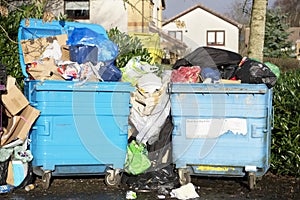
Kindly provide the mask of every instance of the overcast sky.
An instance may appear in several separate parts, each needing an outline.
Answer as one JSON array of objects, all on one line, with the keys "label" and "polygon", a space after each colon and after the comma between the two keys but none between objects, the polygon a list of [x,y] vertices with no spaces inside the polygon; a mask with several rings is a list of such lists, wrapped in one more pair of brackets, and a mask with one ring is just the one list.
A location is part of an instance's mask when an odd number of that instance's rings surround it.
[{"label": "overcast sky", "polygon": [[[195,5],[200,3],[201,4],[221,14],[223,14],[230,10],[230,6],[231,6],[233,2],[238,1],[244,2],[246,0],[165,0],[166,2],[166,8],[163,12],[163,18],[170,18],[180,13],[185,10],[186,10]],[[275,0],[269,0],[269,6],[274,4]]]}]

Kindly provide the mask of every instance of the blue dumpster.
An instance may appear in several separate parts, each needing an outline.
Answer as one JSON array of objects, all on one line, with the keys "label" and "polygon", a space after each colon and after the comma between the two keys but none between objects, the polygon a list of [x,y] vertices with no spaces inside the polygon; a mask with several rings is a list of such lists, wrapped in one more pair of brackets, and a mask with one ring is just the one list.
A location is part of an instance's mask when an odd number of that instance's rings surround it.
[{"label": "blue dumpster", "polygon": [[123,168],[125,161],[126,155],[129,108],[130,93],[133,89],[128,82],[87,82],[84,84],[75,81],[53,80],[30,80],[26,70],[22,48],[20,40],[28,40],[64,34],[70,34],[74,28],[81,27],[88,28],[107,38],[105,29],[99,25],[74,22],[66,22],[62,24],[58,21],[46,22],[37,19],[21,20],[19,31],[19,52],[22,71],[25,77],[24,86],[24,93],[32,106],[41,111],[40,115],[30,131],[29,136],[31,141],[30,148],[34,157],[32,164],[35,174],[41,176],[44,184],[43,188],[49,188],[51,176],[95,175],[106,174],[105,182],[113,186],[119,182],[118,171]]},{"label": "blue dumpster", "polygon": [[173,161],[178,169],[181,184],[185,184],[191,180],[190,175],[207,176],[234,176],[241,177],[248,176],[248,181],[250,188],[254,188],[256,177],[264,176],[270,165],[270,153],[272,118],[272,89],[268,89],[266,84],[192,84],[174,83],[170,85],[169,91],[171,96],[171,112],[173,119],[174,127],[172,139],[173,151]]}]

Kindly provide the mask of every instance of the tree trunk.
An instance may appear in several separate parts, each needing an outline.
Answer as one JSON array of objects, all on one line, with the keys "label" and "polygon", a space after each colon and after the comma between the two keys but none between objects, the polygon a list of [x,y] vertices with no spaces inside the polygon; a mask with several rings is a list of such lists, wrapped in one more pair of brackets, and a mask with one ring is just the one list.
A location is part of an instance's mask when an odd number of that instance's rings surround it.
[{"label": "tree trunk", "polygon": [[251,16],[250,33],[249,46],[248,53],[248,57],[263,61],[263,54],[264,40],[265,32],[266,12],[268,0],[253,0],[252,12]]}]

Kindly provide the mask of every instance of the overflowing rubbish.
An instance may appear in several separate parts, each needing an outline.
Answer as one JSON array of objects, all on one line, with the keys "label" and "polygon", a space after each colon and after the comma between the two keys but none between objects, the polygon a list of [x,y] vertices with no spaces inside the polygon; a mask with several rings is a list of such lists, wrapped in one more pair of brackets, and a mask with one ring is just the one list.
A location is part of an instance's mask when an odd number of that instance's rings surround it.
[{"label": "overflowing rubbish", "polygon": [[243,58],[235,74],[236,78],[236,79],[241,80],[242,83],[260,84],[262,83],[266,84],[268,88],[272,88],[275,84],[277,80],[277,76],[271,71],[271,69],[264,64],[252,59],[247,58]]},{"label": "overflowing rubbish", "polygon": [[148,157],[148,153],[146,148],[144,144],[142,143],[136,143],[134,139],[128,146],[127,149],[127,156],[124,168],[125,168],[125,171],[130,174],[137,175],[142,173],[146,171],[151,165],[150,161]]},{"label": "overflowing rubbish", "polygon": [[178,70],[173,70],[172,73],[171,81],[174,82],[191,83],[195,83],[200,82],[199,77],[201,70],[202,69],[198,66],[194,66],[188,67],[182,66],[177,69]]},{"label": "overflowing rubbish", "polygon": [[158,67],[154,65],[150,65],[149,63],[142,61],[140,56],[135,56],[137,57],[132,57],[122,69],[121,67],[122,75],[122,81],[129,82],[131,82],[133,86],[136,86],[138,80],[144,75],[150,73],[156,72],[158,69]]},{"label": "overflowing rubbish", "polygon": [[29,192],[30,191],[34,189],[36,187],[35,184],[30,184],[25,186],[25,191]]},{"label": "overflowing rubbish", "polygon": [[168,165],[168,166],[145,172],[139,175],[135,176],[129,175],[131,174],[124,173],[122,177],[122,183],[127,185],[128,187],[137,191],[149,191],[154,190],[158,191],[158,193],[166,195],[167,194],[174,188],[178,187],[179,185],[178,176],[174,169],[174,165]]},{"label": "overflowing rubbish", "polygon": [[10,185],[0,185],[0,193],[8,193],[12,191],[14,187]]},{"label": "overflowing rubbish", "polygon": [[[58,34],[47,36],[47,35],[38,37],[29,31],[25,34],[32,34],[33,39],[20,39],[20,49],[22,49],[22,57],[27,72],[32,80],[57,80],[88,81],[92,82],[101,81],[120,81],[122,74],[119,68],[114,65],[114,61],[118,55],[118,46],[109,39],[104,31],[82,27],[76,27],[68,34]],[[26,29],[31,29],[30,24],[29,27],[23,27]],[[31,19],[31,21],[35,21],[35,19]]]},{"label": "overflowing rubbish", "polygon": [[199,47],[192,52],[185,56],[184,58],[177,60],[173,66],[173,69],[177,69],[181,66],[194,66],[207,67],[211,68],[216,69],[220,66],[223,66],[236,65],[241,61],[242,57],[240,54],[230,51],[222,49],[210,47],[204,47]]},{"label": "overflowing rubbish", "polygon": [[164,195],[157,195],[157,198],[160,199],[165,199],[167,197]]},{"label": "overflowing rubbish", "polygon": [[[26,79],[32,81],[51,81],[74,82],[76,86],[84,86],[90,82],[126,82],[134,88],[130,93],[130,113],[124,124],[118,125],[117,130],[125,128],[124,132],[128,133],[128,142],[126,146],[126,158],[122,175],[121,181],[133,190],[157,190],[159,199],[163,199],[170,194],[172,198],[183,199],[190,199],[199,197],[192,183],[188,183],[180,187],[181,181],[173,161],[172,135],[173,131],[183,132],[188,131],[187,135],[191,138],[211,138],[203,133],[211,131],[211,123],[219,124],[217,119],[186,119],[184,126],[174,126],[174,122],[170,89],[173,83],[182,83],[194,85],[229,84],[265,84],[269,89],[275,86],[276,82],[280,75],[279,67],[269,62],[263,63],[247,57],[243,57],[237,53],[226,50],[209,47],[201,47],[174,62],[171,70],[162,69],[158,63],[142,61],[141,56],[134,56],[121,68],[116,67],[115,62],[119,52],[118,45],[111,41],[106,34],[104,29],[94,29],[81,26],[73,28],[66,34],[59,33],[41,36],[34,34],[30,28],[36,20],[31,19],[29,26],[24,26],[25,39],[20,40],[20,58]],[[41,112],[32,106],[32,99],[27,99],[20,90],[14,77],[7,77],[6,92],[1,94],[6,121],[1,131],[0,156],[0,193],[6,193],[17,187],[25,187],[26,191],[34,190],[35,185],[30,183],[30,177],[31,163],[35,155],[27,148],[30,144],[28,134]],[[222,129],[214,130],[214,134],[223,133],[217,136],[236,130],[243,136],[247,134],[247,128],[246,119],[236,125],[239,120],[231,117]],[[126,199],[137,199],[136,192],[127,190]],[[204,108],[201,112],[209,113],[213,108],[203,104]],[[181,106],[180,114],[191,114],[185,112],[185,106]],[[109,180],[111,184],[117,183],[113,175]],[[95,99],[95,104],[102,104],[102,99]],[[198,105],[194,104],[191,112],[197,109]],[[43,124],[43,129],[53,129]],[[189,98],[186,108],[188,103],[193,102],[194,98]],[[198,126],[203,126],[201,131],[197,130]],[[86,102],[79,101],[80,107]],[[250,104],[253,97],[246,100]],[[216,91],[205,91],[212,94]],[[72,103],[72,110],[76,107]],[[176,101],[182,101],[179,97]],[[117,103],[112,105],[119,107]],[[175,119],[176,124],[180,120]],[[28,91],[33,88],[27,87]]]},{"label": "overflowing rubbish", "polygon": [[[210,47],[200,47],[195,50],[183,58],[177,60],[173,66],[172,78],[171,82],[192,83],[231,83],[239,83],[260,84],[264,83],[268,88],[272,88],[275,85],[280,73],[277,66],[269,62],[263,63],[253,59],[246,57],[243,58],[240,54],[226,50]],[[195,74],[194,68],[199,68],[199,75]]]},{"label": "overflowing rubbish", "polygon": [[31,169],[31,163],[33,156],[28,147],[29,147],[28,133],[36,119],[37,119],[40,113],[38,110],[29,105],[29,102],[20,90],[15,78],[2,74],[5,78],[4,88],[1,92],[1,97],[2,101],[0,117],[1,122],[0,141],[0,181],[1,193],[9,192],[13,189],[22,187],[30,182],[32,177],[30,173]]}]

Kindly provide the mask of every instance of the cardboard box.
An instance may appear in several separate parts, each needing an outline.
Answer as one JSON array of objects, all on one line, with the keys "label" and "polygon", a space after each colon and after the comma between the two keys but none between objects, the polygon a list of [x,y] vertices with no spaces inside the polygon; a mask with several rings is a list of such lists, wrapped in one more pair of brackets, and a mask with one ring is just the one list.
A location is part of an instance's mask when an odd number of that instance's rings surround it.
[{"label": "cardboard box", "polygon": [[21,140],[23,143],[25,140],[33,123],[34,123],[40,114],[40,111],[29,105],[27,105],[18,116],[13,116],[10,120],[9,124],[7,128],[7,132],[3,134],[2,138],[1,139],[1,146],[3,146],[17,140]]},{"label": "cardboard box", "polygon": [[16,82],[14,77],[8,76],[7,81],[7,93],[1,95],[3,105],[4,105],[6,110],[13,116],[17,114],[28,105],[29,105],[29,101],[27,99],[24,95],[16,85],[15,82]]},{"label": "cardboard box", "polygon": [[53,40],[57,40],[60,46],[65,45],[68,38],[68,35],[66,34],[61,34],[63,35],[51,36],[52,37],[39,38],[32,40],[20,40],[23,53],[24,61],[25,64],[31,63],[34,61],[39,60],[44,51],[46,50],[47,46],[53,42]]}]

